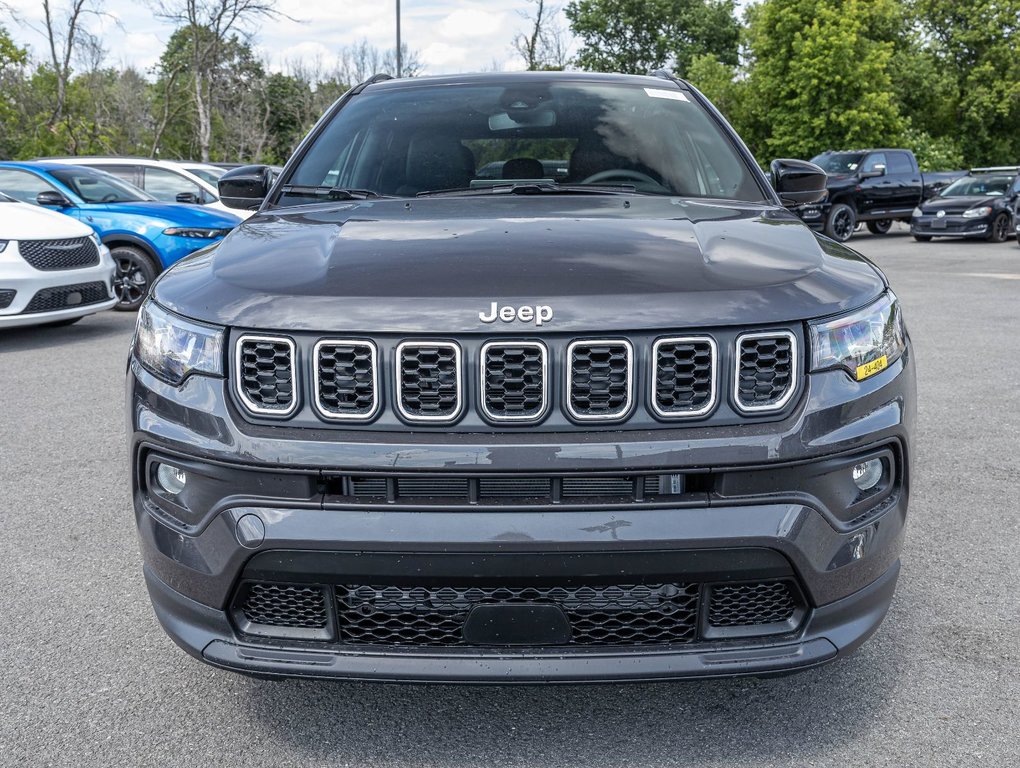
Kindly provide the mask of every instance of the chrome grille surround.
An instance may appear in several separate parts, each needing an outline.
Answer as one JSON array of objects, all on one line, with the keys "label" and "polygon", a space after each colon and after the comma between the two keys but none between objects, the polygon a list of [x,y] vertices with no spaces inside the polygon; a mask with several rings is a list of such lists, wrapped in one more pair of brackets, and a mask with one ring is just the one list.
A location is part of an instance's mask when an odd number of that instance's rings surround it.
[{"label": "chrome grille surround", "polygon": [[[283,418],[290,416],[297,410],[299,403],[299,380],[298,365],[295,342],[289,337],[254,334],[241,334],[234,343],[235,358],[234,381],[236,394],[245,409],[257,416]],[[251,399],[244,385],[244,362],[245,346],[247,342],[280,345],[284,345],[289,351],[289,363],[291,390],[289,402],[285,408],[268,407]]]},{"label": "chrome grille surround", "polygon": [[[459,419],[464,409],[464,390],[462,356],[461,348],[458,344],[445,341],[415,340],[402,342],[396,346],[395,363],[395,402],[398,413],[404,420],[414,423],[429,423],[433,424],[452,423]],[[431,348],[452,350],[453,351],[455,396],[454,406],[449,413],[437,414],[426,414],[410,412],[405,405],[404,361],[405,350],[414,349],[429,349]]]},{"label": "chrome grille surround", "polygon": [[[570,417],[578,421],[620,421],[628,417],[632,410],[634,399],[634,348],[629,340],[621,338],[575,339],[567,346],[565,358],[566,389],[565,406]],[[625,349],[627,358],[625,371],[626,383],[626,395],[624,404],[610,413],[582,413],[574,407],[575,394],[574,373],[575,373],[574,354],[578,348],[590,348],[593,347],[621,347]]]},{"label": "chrome grille surround", "polygon": [[[739,334],[735,341],[733,366],[734,370],[733,395],[733,402],[738,412],[745,414],[760,414],[776,412],[785,408],[798,389],[800,373],[799,366],[799,352],[796,335],[790,331],[773,330],[766,331]],[[741,397],[741,381],[743,346],[745,342],[764,339],[784,339],[790,342],[790,361],[789,384],[782,396],[758,405],[746,403]]]},{"label": "chrome grille surround", "polygon": [[[549,353],[545,344],[538,341],[499,340],[486,342],[480,349],[480,384],[479,409],[485,417],[495,422],[510,423],[534,423],[542,420],[548,412],[550,403],[549,390]],[[538,350],[541,359],[540,370],[541,406],[533,413],[506,415],[492,412],[489,407],[489,385],[488,352],[494,349],[514,349],[516,348],[533,349]]]},{"label": "chrome grille surround", "polygon": [[[380,391],[381,379],[379,373],[379,361],[378,348],[373,341],[365,339],[324,338],[319,340],[314,347],[312,360],[314,393],[313,404],[318,415],[329,421],[368,421],[375,417],[379,411],[381,403]],[[372,403],[368,409],[361,408],[346,412],[333,409],[323,403],[323,386],[320,355],[325,347],[338,347],[363,348],[368,350],[370,355],[369,382],[372,393]],[[357,382],[352,386],[360,386]]]},{"label": "chrome grille surround", "polygon": [[[651,363],[651,386],[649,408],[658,416],[665,419],[697,418],[708,414],[715,408],[718,398],[719,357],[717,344],[711,336],[680,336],[657,339],[652,346]],[[660,347],[680,344],[707,345],[709,349],[710,361],[709,377],[710,391],[708,402],[698,408],[689,409],[665,408],[660,407],[658,390],[660,369],[659,358]]]}]

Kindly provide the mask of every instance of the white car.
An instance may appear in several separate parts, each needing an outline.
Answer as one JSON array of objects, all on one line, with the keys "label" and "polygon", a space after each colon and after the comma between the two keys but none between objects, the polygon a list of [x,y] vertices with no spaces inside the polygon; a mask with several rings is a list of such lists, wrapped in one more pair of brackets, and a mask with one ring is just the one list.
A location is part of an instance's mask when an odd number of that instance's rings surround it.
[{"label": "white car", "polygon": [[161,202],[183,202],[202,205],[246,218],[255,212],[227,208],[220,200],[216,181],[226,169],[196,162],[179,162],[142,158],[120,157],[63,157],[50,159],[71,164],[96,168],[112,174],[145,191]]},{"label": "white car", "polygon": [[25,204],[0,193],[0,329],[28,325],[69,325],[90,314],[111,308],[118,302],[113,290],[115,265],[108,249],[89,226],[71,217],[36,206]]}]

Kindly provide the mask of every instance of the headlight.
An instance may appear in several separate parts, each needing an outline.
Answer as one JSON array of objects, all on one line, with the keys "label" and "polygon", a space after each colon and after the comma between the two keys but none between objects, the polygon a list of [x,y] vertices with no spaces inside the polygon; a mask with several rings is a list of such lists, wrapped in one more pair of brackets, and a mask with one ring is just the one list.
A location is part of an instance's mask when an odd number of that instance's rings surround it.
[{"label": "headlight", "polygon": [[817,371],[841,368],[848,372],[855,380],[861,381],[885,369],[903,354],[906,344],[906,334],[897,300],[892,292],[887,292],[875,303],[852,314],[836,319],[809,325],[811,341],[811,370]]},{"label": "headlight", "polygon": [[919,207],[915,207],[912,213],[912,217],[919,217],[923,215],[922,211]]},{"label": "headlight", "polygon": [[972,208],[963,212],[962,216],[965,218],[976,218],[988,215],[992,212],[992,208],[988,206],[984,206],[980,207]]},{"label": "headlight", "polygon": [[192,373],[216,376],[223,376],[223,340],[224,332],[222,328],[198,324],[171,313],[158,306],[153,300],[147,300],[139,310],[133,347],[134,353],[142,366],[159,378],[171,384],[179,385]]},{"label": "headlight", "polygon": [[164,235],[201,239],[212,239],[224,236],[230,232],[230,228],[203,228],[181,227],[171,227],[162,231]]}]

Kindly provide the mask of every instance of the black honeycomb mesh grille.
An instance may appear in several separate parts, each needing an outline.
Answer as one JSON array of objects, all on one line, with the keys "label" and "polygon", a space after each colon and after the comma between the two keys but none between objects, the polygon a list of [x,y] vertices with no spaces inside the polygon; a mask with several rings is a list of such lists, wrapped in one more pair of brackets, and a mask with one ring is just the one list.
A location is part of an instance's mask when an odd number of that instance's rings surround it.
[{"label": "black honeycomb mesh grille", "polygon": [[532,603],[557,605],[563,610],[571,626],[570,646],[633,646],[693,642],[696,637],[699,589],[697,585],[681,584],[564,587],[412,587],[357,585],[336,587],[340,642],[354,645],[423,646],[445,647],[466,645],[463,635],[463,627],[470,609],[479,605]]},{"label": "black honeycomb mesh grille", "polygon": [[92,282],[88,283],[41,289],[32,297],[22,314],[48,312],[99,303],[110,299],[109,290],[104,282]]},{"label": "black honeycomb mesh grille", "polygon": [[545,373],[544,348],[535,344],[490,344],[485,348],[483,364],[483,409],[492,419],[534,419],[543,412],[545,405]]},{"label": "black honeycomb mesh grille", "polygon": [[737,398],[743,407],[765,409],[780,403],[794,385],[794,357],[792,340],[789,336],[748,337],[741,340],[739,349]]},{"label": "black honeycomb mesh grille", "polygon": [[0,309],[6,309],[11,305],[16,295],[16,291],[12,289],[0,289]]},{"label": "black honeycomb mesh grille", "polygon": [[621,417],[628,411],[631,384],[630,377],[630,348],[624,343],[611,341],[602,343],[580,343],[572,345],[569,357],[569,396],[570,408],[575,417],[595,419],[599,418],[608,419]]},{"label": "black honeycomb mesh grille", "polygon": [[691,340],[665,340],[657,344],[655,358],[655,404],[659,413],[679,415],[704,412],[712,404],[714,388],[713,373],[713,344],[707,339]]},{"label": "black honeycomb mesh grille", "polygon": [[345,417],[362,418],[372,415],[376,406],[375,351],[372,345],[358,342],[340,343],[322,343],[317,348],[316,360],[318,383],[317,395],[320,408],[327,414],[341,418]]},{"label": "black honeycomb mesh grille", "polygon": [[752,626],[785,622],[791,619],[797,607],[796,599],[789,583],[784,581],[773,581],[747,584],[725,585],[716,585],[712,587],[709,601],[708,620],[709,624],[716,627]]},{"label": "black honeycomb mesh grille", "polygon": [[255,338],[242,338],[239,343],[238,372],[240,392],[248,407],[258,412],[287,414],[293,406],[295,395],[293,350],[291,344],[285,339]]},{"label": "black honeycomb mesh grille", "polygon": [[399,400],[403,414],[410,418],[443,420],[453,418],[459,410],[460,388],[457,353],[454,345],[440,344],[405,344],[399,350]]},{"label": "black honeycomb mesh grille", "polygon": [[241,602],[240,611],[251,624],[279,627],[307,629],[326,629],[329,621],[326,598],[327,591],[323,587],[270,583],[253,583],[245,586],[246,592]]},{"label": "black honeycomb mesh grille", "polygon": [[18,247],[21,257],[33,267],[40,270],[49,271],[82,268],[99,264],[100,260],[99,250],[90,237],[59,240],[19,240]]}]

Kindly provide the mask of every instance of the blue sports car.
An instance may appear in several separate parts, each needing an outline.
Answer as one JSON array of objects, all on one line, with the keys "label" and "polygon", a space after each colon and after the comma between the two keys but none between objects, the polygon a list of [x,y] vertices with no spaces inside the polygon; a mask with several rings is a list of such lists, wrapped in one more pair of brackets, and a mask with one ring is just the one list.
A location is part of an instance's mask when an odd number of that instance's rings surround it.
[{"label": "blue sports car", "polygon": [[135,310],[140,305],[155,277],[166,268],[185,256],[222,238],[242,220],[237,216],[196,205],[157,202],[150,195],[110,174],[95,169],[56,163],[34,162],[0,162],[0,191],[16,199],[53,209],[79,219],[93,228],[110,251],[117,266],[115,289],[119,300],[116,309]]}]

